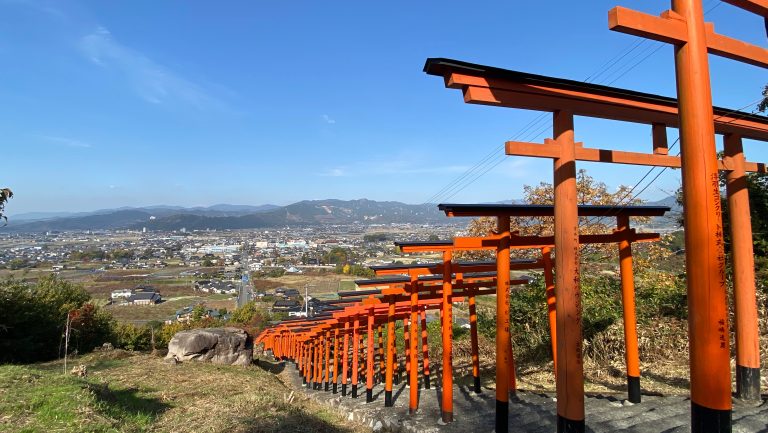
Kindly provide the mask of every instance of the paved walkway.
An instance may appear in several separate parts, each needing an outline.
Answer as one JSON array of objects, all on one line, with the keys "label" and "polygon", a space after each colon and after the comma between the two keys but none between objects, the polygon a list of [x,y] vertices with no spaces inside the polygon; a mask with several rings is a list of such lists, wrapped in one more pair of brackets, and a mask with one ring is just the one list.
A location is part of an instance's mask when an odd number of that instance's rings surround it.
[{"label": "paved walkway", "polygon": [[[355,420],[369,426],[375,431],[440,433],[467,432],[490,432],[494,431],[495,403],[495,390],[485,389],[478,395],[465,386],[454,387],[454,423],[441,426],[439,406],[440,389],[434,386],[428,390],[420,389],[419,411],[413,416],[408,415],[409,388],[402,382],[393,389],[394,407],[385,409],[383,386],[378,384],[373,390],[374,402],[366,404],[364,383],[358,388],[358,397],[354,400],[349,394],[342,398],[340,385],[338,394],[317,390],[312,390],[304,386],[292,363],[271,366],[273,371],[280,371],[283,377],[293,388],[322,403],[342,411],[351,420]],[[620,395],[596,395],[585,398],[587,432],[658,432],[673,433],[690,431],[690,399],[679,396],[643,396],[643,402],[635,405],[625,401]],[[517,395],[510,399],[509,432],[556,432],[556,404],[553,393],[525,391],[518,391]],[[748,405],[734,400],[733,433],[768,433],[768,402],[764,399],[760,405]]]}]

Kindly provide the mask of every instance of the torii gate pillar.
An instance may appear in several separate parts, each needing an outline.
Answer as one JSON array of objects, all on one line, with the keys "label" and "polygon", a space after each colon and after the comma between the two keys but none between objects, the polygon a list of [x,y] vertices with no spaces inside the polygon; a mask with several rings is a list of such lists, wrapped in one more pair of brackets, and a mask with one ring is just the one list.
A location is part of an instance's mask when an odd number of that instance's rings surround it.
[{"label": "torii gate pillar", "polygon": [[733,169],[727,173],[726,184],[731,234],[734,290],[736,357],[736,397],[746,400],[760,401],[760,356],[758,322],[750,209],[746,178],[742,140],[739,135],[731,134],[724,137],[725,156],[732,161]]},{"label": "torii gate pillar", "polygon": [[573,113],[566,111],[555,111],[554,116],[554,137],[561,150],[559,157],[554,160],[554,227],[555,261],[555,278],[557,354],[557,368],[556,372],[558,432],[584,432],[585,428],[583,363],[582,352],[582,310],[580,288],[579,243],[576,177],[576,144],[574,140]]},{"label": "torii gate pillar", "polygon": [[718,170],[707,48],[707,39],[701,0],[672,0],[673,11],[681,16],[686,23],[686,43],[675,46],[676,74],[678,91],[686,254],[686,266],[689,320],[691,401],[691,424],[693,432],[725,432],[731,430],[731,393],[728,318],[726,303],[725,262]]}]

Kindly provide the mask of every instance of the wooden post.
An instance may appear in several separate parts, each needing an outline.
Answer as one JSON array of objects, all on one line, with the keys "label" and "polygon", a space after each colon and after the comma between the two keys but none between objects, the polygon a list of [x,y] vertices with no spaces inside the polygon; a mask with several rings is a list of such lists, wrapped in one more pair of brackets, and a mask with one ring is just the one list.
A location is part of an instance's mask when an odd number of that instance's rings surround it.
[{"label": "wooden post", "polygon": [[639,356],[636,315],[635,300],[635,290],[633,272],[633,262],[631,244],[629,240],[630,228],[629,216],[621,215],[617,217],[617,231],[623,234],[623,238],[619,243],[620,271],[623,314],[625,345],[625,357],[627,373],[628,395],[628,400],[633,403],[641,403]]},{"label": "wooden post", "polygon": [[329,363],[330,359],[330,335],[331,335],[330,331],[326,331],[324,339],[325,351],[325,364],[324,385],[324,390],[329,392],[330,384],[330,367]]},{"label": "wooden post", "polygon": [[470,333],[471,341],[471,350],[472,368],[473,384],[475,393],[481,393],[481,384],[479,368],[479,349],[477,323],[476,300],[475,295],[470,295],[468,300],[469,306]]},{"label": "wooden post", "polygon": [[421,321],[422,352],[423,367],[424,389],[430,389],[430,378],[429,361],[428,338],[428,331],[426,319],[426,306],[421,311],[420,315]]},{"label": "wooden post", "polygon": [[410,330],[410,322],[409,324],[410,316],[403,317],[403,336],[405,364],[406,381],[410,387],[410,381],[409,383],[411,365],[410,364],[410,346],[409,342]]},{"label": "wooden post", "polygon": [[734,291],[736,361],[736,396],[742,400],[760,401],[760,356],[758,319],[754,269],[751,219],[742,141],[740,136],[732,134],[725,136],[725,155],[732,163],[733,169],[727,172],[727,191],[732,251]]},{"label": "wooden post", "polygon": [[551,348],[555,373],[557,370],[557,335],[556,330],[557,326],[556,313],[556,302],[554,282],[553,267],[550,247],[542,248],[542,255],[544,270],[545,289],[551,340]]},{"label": "wooden post", "polygon": [[675,52],[679,113],[686,254],[686,270],[688,293],[691,400],[691,432],[731,432],[731,393],[729,339],[725,281],[725,261],[717,158],[716,153],[707,48],[707,39],[701,0],[672,0],[673,10],[685,22],[686,42],[675,46]]},{"label": "wooden post", "polygon": [[395,338],[395,320],[394,316],[395,312],[395,306],[394,302],[390,297],[389,301],[387,323],[387,338],[386,361],[385,386],[385,407],[391,407],[393,404],[392,397],[392,393],[394,370]]},{"label": "wooden post", "polygon": [[418,323],[419,321],[417,308],[418,306],[418,275],[413,273],[410,277],[409,291],[410,303],[409,334],[403,336],[409,348],[409,362],[410,366],[409,377],[410,390],[409,397],[409,415],[415,414],[418,409],[418,391],[419,387],[418,382]]},{"label": "wooden post", "polygon": [[360,325],[359,316],[355,314],[353,325],[353,348],[352,352],[353,356],[352,367],[352,397],[355,398],[357,397],[357,390],[359,371],[359,360],[360,346],[359,329]]},{"label": "wooden post", "polygon": [[555,111],[554,116],[554,132],[555,140],[560,149],[560,157],[554,160],[554,224],[555,264],[555,281],[557,328],[557,372],[556,376],[557,398],[558,432],[585,432],[582,344],[582,312],[580,286],[579,238],[578,227],[575,152],[576,148],[573,127],[573,113],[565,111]]},{"label": "wooden post", "polygon": [[349,319],[344,320],[343,348],[342,355],[342,396],[346,396],[347,392],[347,380],[349,372],[348,370],[349,362],[348,358],[349,354],[349,328],[350,326]]},{"label": "wooden post", "polygon": [[508,217],[497,217],[497,233],[501,238],[497,248],[497,267],[496,316],[496,400],[495,429],[496,433],[508,433],[509,401],[509,389],[511,360],[510,335],[510,323],[509,318],[510,308],[509,299],[510,277],[510,221]]},{"label": "wooden post", "polygon": [[314,349],[315,357],[314,368],[313,389],[321,389],[322,373],[322,336],[314,344]]},{"label": "wooden post", "polygon": [[374,364],[374,343],[375,339],[374,330],[374,312],[372,306],[368,312],[367,323],[367,350],[366,373],[366,403],[369,403],[373,401],[373,378],[375,369]]},{"label": "wooden post", "polygon": [[337,394],[338,376],[338,368],[340,351],[339,350],[340,345],[339,338],[339,328],[337,327],[334,331],[333,356],[333,370],[332,393]]},{"label": "wooden post", "polygon": [[442,421],[445,423],[453,422],[453,403],[452,399],[453,391],[452,364],[452,328],[453,324],[452,309],[452,265],[451,267],[452,253],[449,249],[443,252],[443,270],[442,303],[443,318],[442,325],[442,402],[441,409]]},{"label": "wooden post", "polygon": [[379,362],[378,383],[383,382],[385,374],[385,356],[383,338],[383,326],[379,324],[377,333],[378,335],[378,358]]}]

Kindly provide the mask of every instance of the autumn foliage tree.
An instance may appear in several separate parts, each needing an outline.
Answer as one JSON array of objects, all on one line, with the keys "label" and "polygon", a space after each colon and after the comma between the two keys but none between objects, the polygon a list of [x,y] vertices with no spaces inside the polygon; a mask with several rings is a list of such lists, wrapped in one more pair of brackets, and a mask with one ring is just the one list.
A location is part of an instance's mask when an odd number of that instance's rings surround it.
[{"label": "autumn foliage tree", "polygon": [[[582,169],[577,172],[577,193],[578,205],[608,205],[613,206],[641,204],[642,200],[633,197],[630,188],[626,186],[619,186],[614,193],[610,191],[605,183],[597,181]],[[511,217],[510,222],[511,231],[526,236],[550,236],[554,234],[554,217]],[[554,188],[551,183],[542,182],[534,186],[524,185],[524,204],[537,205],[550,205],[554,203]],[[614,228],[615,217],[579,217],[579,231],[583,234],[611,233]],[[468,228],[469,236],[484,236],[496,229],[496,217],[482,217],[472,221]],[[598,253],[603,256],[615,254],[616,247],[612,245],[582,245],[582,255]],[[539,251],[530,249],[516,250],[512,249],[511,254],[512,258],[529,258],[538,257]],[[466,254],[471,258],[479,258],[482,254]],[[485,257],[489,257],[491,253],[484,253]]]},{"label": "autumn foliage tree", "polygon": [[0,362],[32,362],[53,359],[60,355],[60,345],[68,315],[72,320],[73,338],[70,342],[71,349],[77,349],[82,353],[111,339],[112,318],[90,303],[91,297],[81,286],[51,275],[40,278],[35,284],[12,279],[0,280]]}]

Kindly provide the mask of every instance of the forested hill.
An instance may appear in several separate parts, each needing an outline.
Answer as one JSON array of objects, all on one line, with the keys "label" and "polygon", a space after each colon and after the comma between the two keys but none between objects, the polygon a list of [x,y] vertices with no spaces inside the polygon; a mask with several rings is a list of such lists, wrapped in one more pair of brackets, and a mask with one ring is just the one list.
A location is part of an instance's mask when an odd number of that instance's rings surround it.
[{"label": "forested hill", "polygon": [[413,205],[390,201],[384,202],[362,199],[349,201],[329,199],[323,200],[301,201],[284,207],[265,206],[259,207],[231,206],[224,211],[220,209],[160,207],[100,211],[96,214],[62,217],[31,221],[16,221],[9,217],[9,225],[2,230],[21,232],[80,230],[122,229],[172,230],[184,228],[188,230],[215,229],[241,229],[298,225],[343,224],[359,223],[366,224],[410,223],[417,224],[446,223],[450,221],[433,205]]}]

